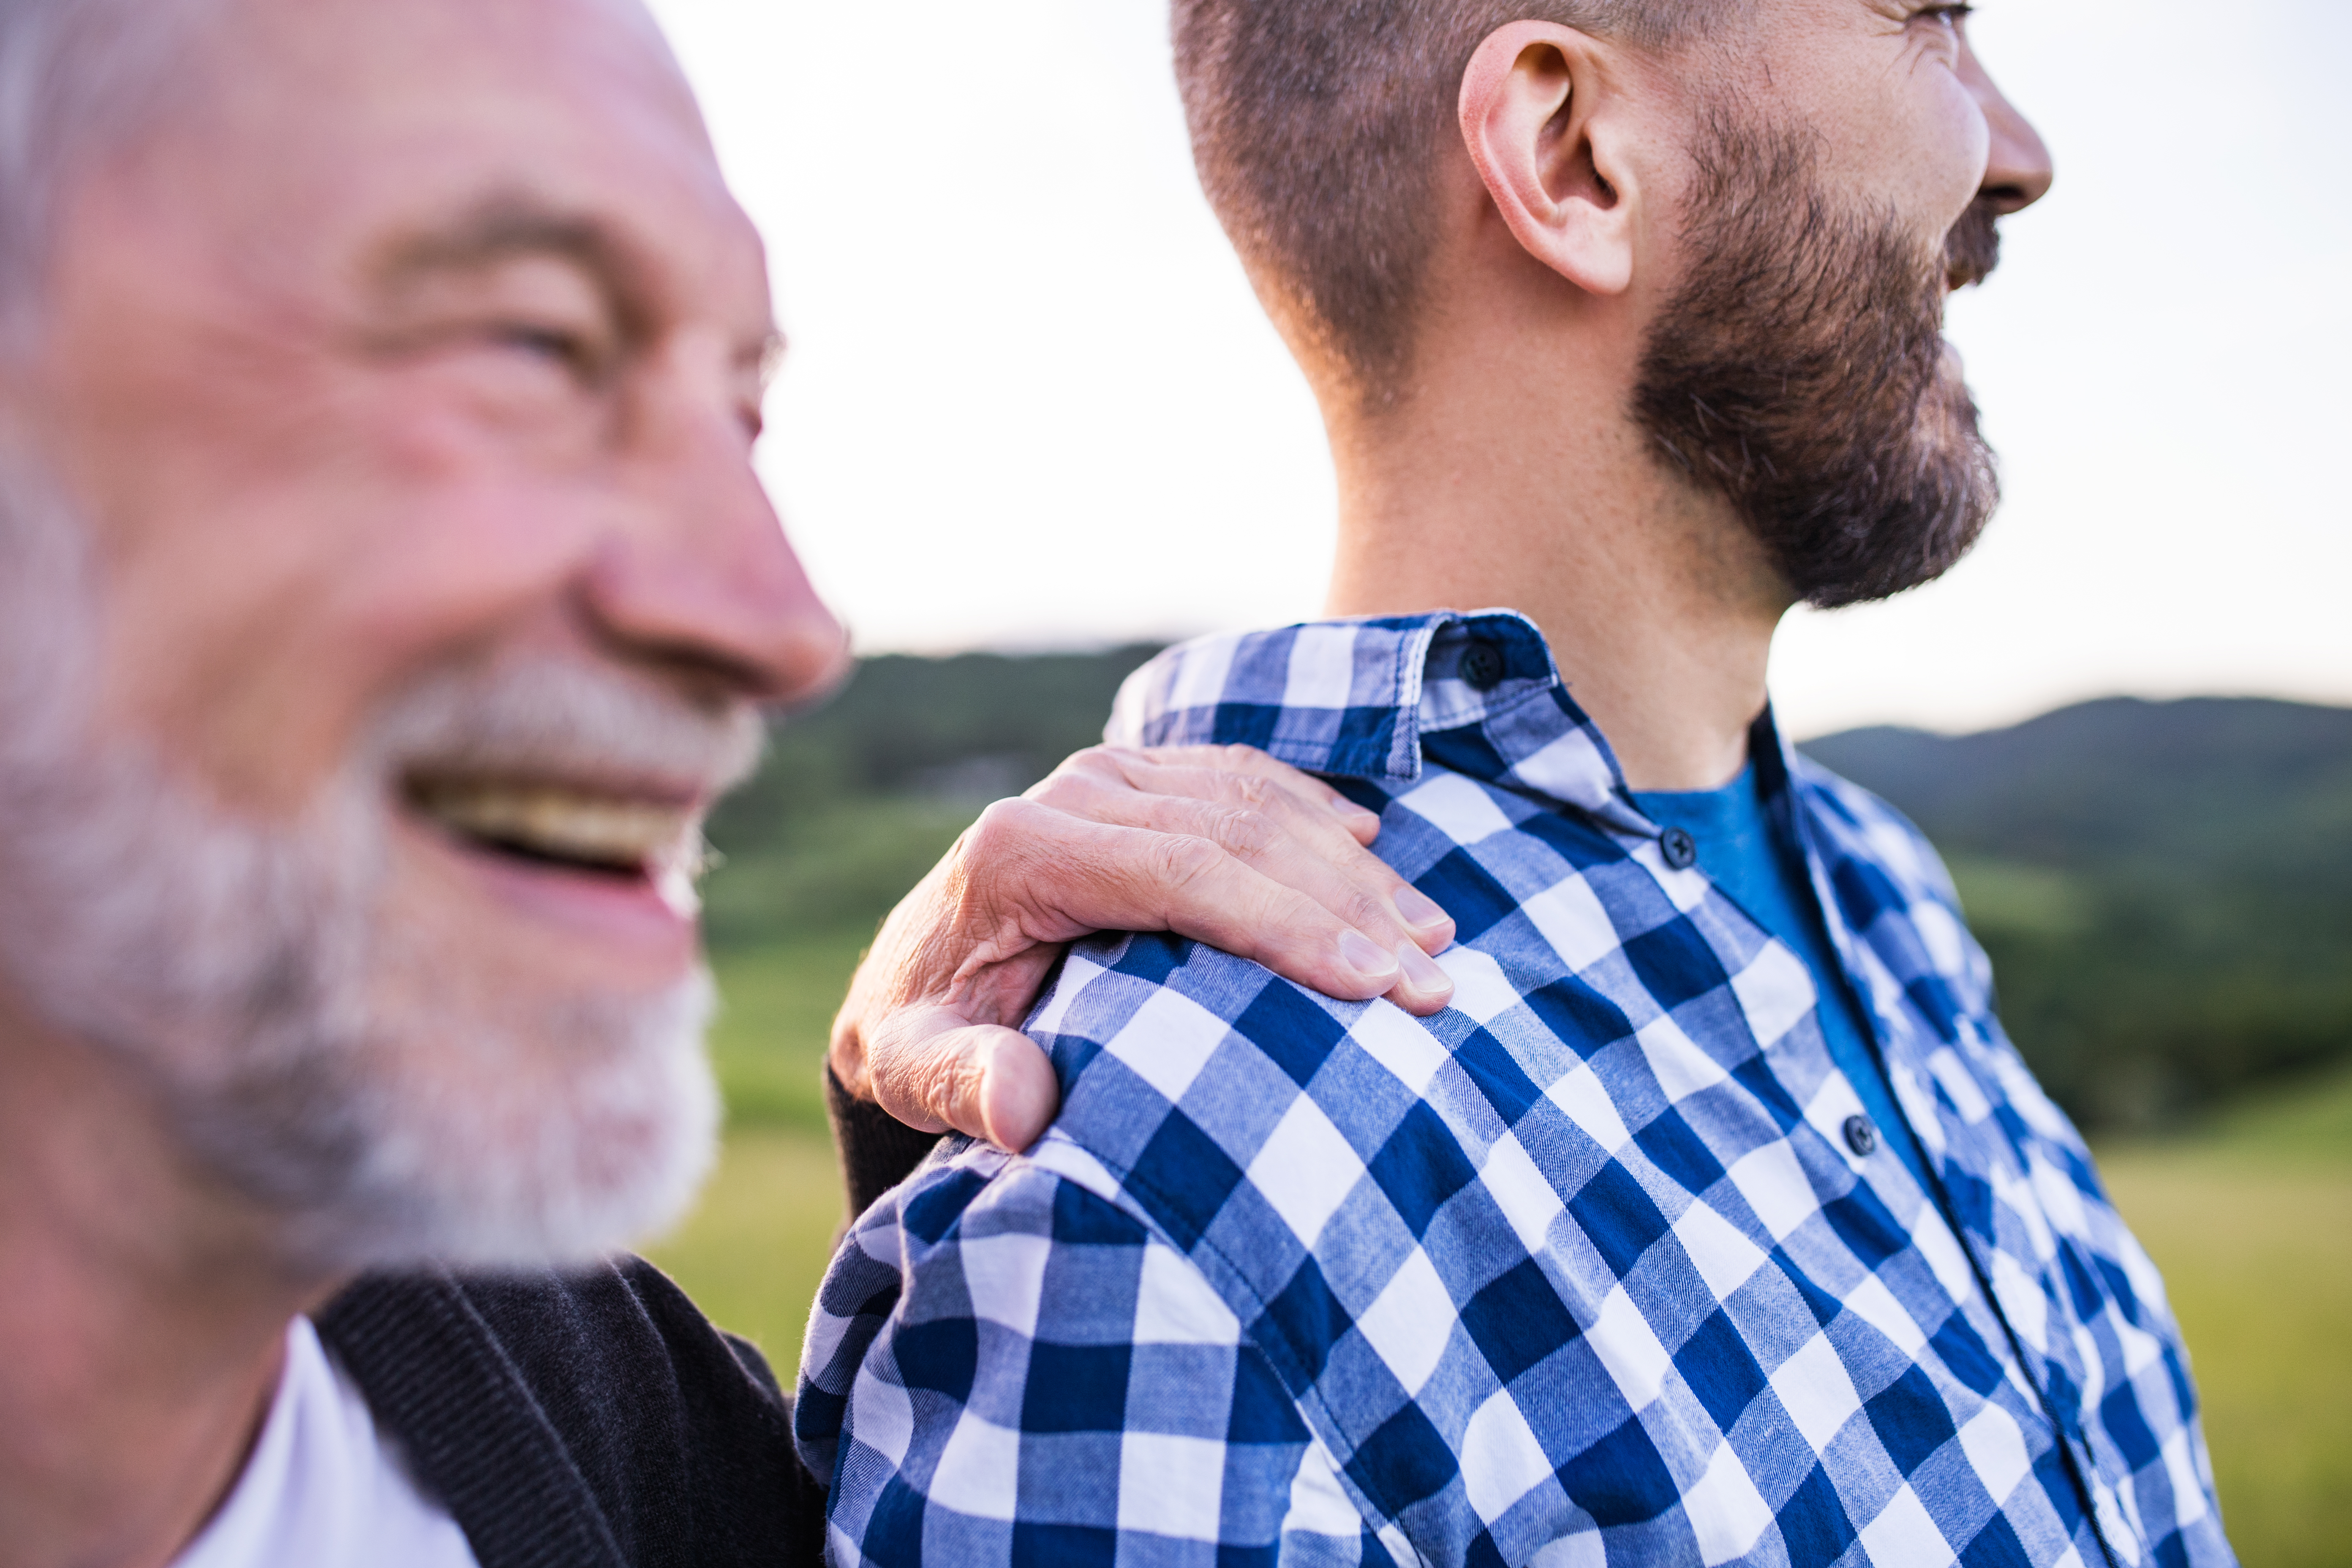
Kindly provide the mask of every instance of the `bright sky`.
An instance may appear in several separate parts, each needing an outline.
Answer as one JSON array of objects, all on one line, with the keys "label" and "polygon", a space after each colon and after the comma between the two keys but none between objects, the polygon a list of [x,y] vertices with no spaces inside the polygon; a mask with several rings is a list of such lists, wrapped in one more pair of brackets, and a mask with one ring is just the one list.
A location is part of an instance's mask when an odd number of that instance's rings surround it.
[{"label": "bright sky", "polygon": [[[1317,613],[1332,537],[1333,494],[1317,414],[1196,188],[1169,67],[1164,0],[898,0],[887,8],[824,0],[652,0],[700,93],[730,180],[766,236],[791,353],[772,401],[762,466],[811,570],[867,651],[1081,645],[1296,620]],[[1884,605],[1790,618],[1775,656],[1775,700],[1800,736],[1879,720],[1966,730],[2097,694],[2272,693],[2352,703],[2352,499],[2338,471],[2352,456],[2352,99],[2338,79],[2352,52],[2352,7],[2340,1],[1985,0],[1970,26],[1982,58],[2053,145],[2060,179],[2044,205],[2009,222],[2001,273],[1953,307],[1951,327],[2003,460],[2008,502],[1978,552],[1943,581]]]}]

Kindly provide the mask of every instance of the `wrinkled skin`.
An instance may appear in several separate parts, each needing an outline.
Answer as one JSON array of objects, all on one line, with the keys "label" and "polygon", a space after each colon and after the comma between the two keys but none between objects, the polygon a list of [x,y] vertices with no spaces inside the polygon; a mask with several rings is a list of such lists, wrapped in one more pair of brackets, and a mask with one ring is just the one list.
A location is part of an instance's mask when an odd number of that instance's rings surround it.
[{"label": "wrinkled skin", "polygon": [[1452,995],[1452,983],[1429,957],[1451,942],[1453,921],[1370,851],[1379,819],[1318,782],[1247,747],[1150,750],[1100,747],[1078,753],[1021,800],[998,802],[887,921],[835,1025],[830,1065],[845,1085],[919,1129],[956,1128],[1015,1151],[1029,1146],[1053,1116],[1059,1091],[1041,1052],[1015,1029],[1065,942],[1097,930],[1172,931],[1254,960],[1329,995],[1363,999],[1383,994],[1419,1016],[1439,1011]]}]

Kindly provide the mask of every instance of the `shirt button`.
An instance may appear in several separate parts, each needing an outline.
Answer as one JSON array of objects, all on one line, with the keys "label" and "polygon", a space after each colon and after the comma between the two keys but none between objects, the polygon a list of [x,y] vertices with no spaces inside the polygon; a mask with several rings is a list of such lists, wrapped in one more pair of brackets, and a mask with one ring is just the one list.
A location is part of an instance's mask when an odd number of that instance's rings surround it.
[{"label": "shirt button", "polygon": [[1661,834],[1659,843],[1665,864],[1672,869],[1680,870],[1689,868],[1696,859],[1697,848],[1695,839],[1687,831],[1678,826],[1670,826]]},{"label": "shirt button", "polygon": [[1500,682],[1505,673],[1505,662],[1501,651],[1493,644],[1484,641],[1472,641],[1465,650],[1458,664],[1459,678],[1474,689],[1484,691],[1491,689]]},{"label": "shirt button", "polygon": [[1864,1116],[1857,1114],[1849,1117],[1844,1121],[1842,1131],[1847,1146],[1857,1158],[1867,1158],[1874,1152],[1878,1141],[1874,1129],[1869,1120]]}]

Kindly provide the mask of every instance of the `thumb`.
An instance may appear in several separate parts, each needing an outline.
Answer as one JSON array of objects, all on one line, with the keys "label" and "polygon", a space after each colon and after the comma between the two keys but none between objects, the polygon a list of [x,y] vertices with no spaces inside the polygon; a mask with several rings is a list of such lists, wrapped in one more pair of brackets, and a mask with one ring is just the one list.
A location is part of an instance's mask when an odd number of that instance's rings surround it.
[{"label": "thumb", "polygon": [[969,1024],[961,1014],[946,1006],[915,1006],[891,1016],[869,1045],[868,1064],[876,1103],[899,1121],[923,1130],[950,1129],[1017,1152],[1034,1143],[1052,1120],[1059,1102],[1059,1084],[1045,1052],[1028,1037],[1008,1027]]}]

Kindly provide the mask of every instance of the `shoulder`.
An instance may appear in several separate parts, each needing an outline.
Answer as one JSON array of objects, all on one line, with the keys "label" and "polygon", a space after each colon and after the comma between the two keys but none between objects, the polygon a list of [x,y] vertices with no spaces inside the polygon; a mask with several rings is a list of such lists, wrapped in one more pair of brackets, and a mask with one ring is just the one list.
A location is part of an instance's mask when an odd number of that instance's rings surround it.
[{"label": "shoulder", "polygon": [[[1444,1049],[1419,1022],[1385,1003],[1343,1003],[1307,991],[1245,960],[1180,938],[1139,933],[1076,948],[1028,1028],[1048,1049],[1064,1084],[1065,1106],[1055,1127],[1066,1145],[1096,1163],[1122,1201],[1147,1215],[1188,1253],[1220,1226],[1222,1213],[1254,1165],[1260,1180],[1286,1184],[1311,1170],[1266,1154],[1284,1123],[1329,1125],[1311,1101],[1330,1099],[1328,1113],[1347,1124],[1393,1120],[1410,1092],[1392,1076],[1386,1093],[1347,1068],[1327,1072],[1334,1056],[1357,1058],[1369,1039],[1436,1058]],[[1245,1225],[1225,1237],[1233,1247],[1255,1231]]]},{"label": "shoulder", "polygon": [[[834,1529],[872,1547],[893,1529],[887,1506],[894,1477],[950,1517],[995,1518],[1010,1500],[1000,1493],[1006,1478],[1052,1454],[1109,1497],[1151,1478],[1121,1475],[1116,1435],[1137,1427],[1161,1439],[1223,1440],[1236,1412],[1259,1414],[1259,1440],[1303,1446],[1307,1435],[1270,1370],[1246,1345],[1243,1321],[1097,1163],[1055,1131],[1027,1154],[1013,1155],[971,1142],[952,1143],[858,1219],[838,1251],[817,1297],[803,1357],[795,1429],[803,1462],[831,1482]],[[1108,1449],[1084,1435],[1113,1435]]]},{"label": "shoulder", "polygon": [[813,1313],[797,1416],[803,1457],[830,1479],[828,1538],[837,1561],[988,1563],[1042,1561],[1267,1562],[1293,1540],[1328,1549],[1363,1533],[1328,1461],[1315,1468],[1302,1510],[1300,1477],[1316,1442],[1286,1387],[1239,1318],[1083,1153],[1052,1132],[1029,1155],[1013,1156],[972,1145],[950,1146],[862,1217],[837,1255]]},{"label": "shoulder", "polygon": [[453,1277],[451,1284],[529,1376],[571,1377],[589,1385],[628,1372],[635,1382],[652,1371],[677,1387],[704,1384],[721,1388],[752,1406],[779,1405],[782,1397],[774,1373],[758,1347],[715,1326],[676,1282],[643,1258],[625,1255],[576,1272]]},{"label": "shoulder", "polygon": [[[820,1410],[808,1393],[847,1394],[846,1378],[886,1319],[911,1324],[984,1318],[1024,1332],[1034,1329],[1055,1250],[1101,1262],[1112,1254],[1139,1255],[1152,1241],[1150,1226],[1107,1191],[1093,1191],[1052,1167],[1045,1153],[1067,1142],[1051,1132],[1030,1155],[1012,1155],[968,1140],[950,1139],[934,1157],[862,1215],[842,1241],[818,1294],[803,1363],[803,1397],[798,1418],[804,1444]],[[1122,1326],[1118,1302],[1133,1303],[1132,1289],[1105,1293],[1099,1289],[1053,1303],[1057,1312],[1099,1316],[1106,1331]]]},{"label": "shoulder", "polygon": [[[715,1328],[670,1279],[641,1258],[625,1258],[576,1272],[465,1277],[437,1270],[365,1278],[319,1315],[321,1335],[348,1366],[383,1425],[398,1435],[488,1564],[499,1556],[498,1542],[520,1528],[578,1541],[580,1562],[645,1560],[689,1541],[698,1560],[713,1563],[812,1561],[823,1501],[799,1469],[790,1445],[790,1406],[758,1349]],[[516,1497],[537,1497],[547,1516],[531,1522],[516,1517]]]},{"label": "shoulder", "polygon": [[1512,1004],[1508,984],[1486,954],[1458,947],[1445,960],[1466,1005],[1425,1022],[1385,1002],[1341,1003],[1315,994],[1230,955],[1166,936],[1133,936],[1074,951],[1060,983],[1030,1026],[1063,1071],[1066,1097],[1054,1146],[1040,1152],[1146,1223],[1197,1271],[1295,1390],[1313,1383],[1346,1321],[1323,1310],[1334,1292],[1368,1302],[1410,1260],[1418,1225],[1474,1180],[1483,1144],[1469,1125],[1497,1122],[1493,1099],[1517,1105],[1533,1090],[1499,1045],[1475,1047],[1473,1060],[1490,1070],[1482,1080],[1456,1058],[1456,1048]]}]

